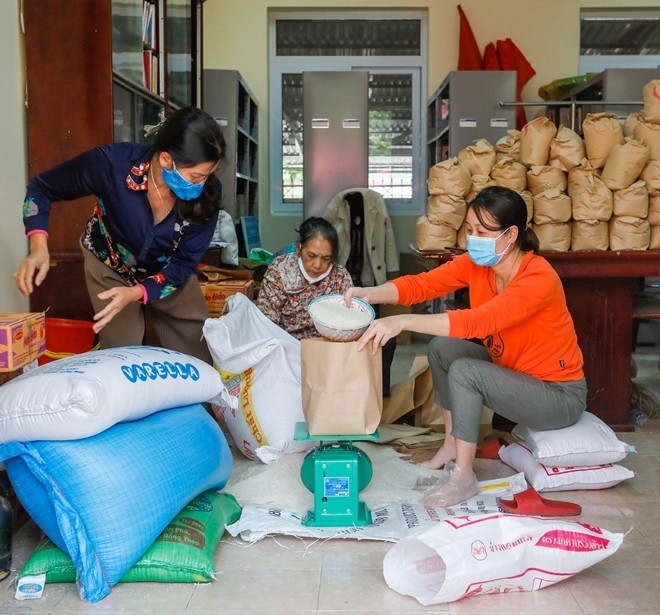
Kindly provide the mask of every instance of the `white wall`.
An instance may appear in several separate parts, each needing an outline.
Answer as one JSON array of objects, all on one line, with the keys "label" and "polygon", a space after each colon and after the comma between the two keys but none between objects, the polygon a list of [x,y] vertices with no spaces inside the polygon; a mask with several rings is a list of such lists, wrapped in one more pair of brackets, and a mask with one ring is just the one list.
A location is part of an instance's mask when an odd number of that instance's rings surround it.
[{"label": "white wall", "polygon": [[0,73],[2,80],[0,91],[0,182],[0,261],[0,312],[28,311],[28,301],[18,292],[12,276],[26,252],[26,242],[22,223],[21,208],[25,191],[27,170],[24,100],[25,81],[19,6],[19,0],[8,0],[3,3],[0,25]]},{"label": "white wall", "polygon": [[[214,69],[237,69],[242,73],[260,105],[260,227],[263,246],[274,250],[292,240],[293,228],[301,221],[296,218],[270,215],[269,192],[268,129],[268,9],[331,7],[336,9],[403,8],[428,9],[429,39],[428,95],[434,91],[447,73],[457,68],[459,19],[456,0],[335,0],[323,3],[312,0],[207,0],[204,4],[204,67]],[[526,56],[538,74],[523,89],[523,99],[529,101],[539,100],[537,93],[539,87],[556,79],[578,74],[579,46],[579,16],[581,7],[621,7],[629,4],[621,0],[460,0],[482,52],[488,42],[510,37]],[[414,217],[396,217],[392,219],[400,251],[414,238]],[[657,6],[657,0],[635,0],[635,7]]]}]

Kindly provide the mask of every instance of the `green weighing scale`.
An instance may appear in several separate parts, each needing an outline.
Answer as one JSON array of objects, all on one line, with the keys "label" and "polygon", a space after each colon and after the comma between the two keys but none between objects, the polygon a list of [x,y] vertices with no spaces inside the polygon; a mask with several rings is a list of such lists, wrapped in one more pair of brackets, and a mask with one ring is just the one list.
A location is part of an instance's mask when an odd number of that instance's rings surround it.
[{"label": "green weighing scale", "polygon": [[300,474],[303,483],[314,495],[314,510],[310,510],[302,521],[304,526],[321,527],[362,526],[372,524],[371,512],[364,502],[359,500],[359,492],[370,483],[373,473],[370,458],[361,450],[353,446],[353,441],[379,441],[378,430],[371,434],[345,435],[310,435],[306,422],[297,422],[295,426],[294,441],[318,441],[320,446],[308,452],[303,461]]}]

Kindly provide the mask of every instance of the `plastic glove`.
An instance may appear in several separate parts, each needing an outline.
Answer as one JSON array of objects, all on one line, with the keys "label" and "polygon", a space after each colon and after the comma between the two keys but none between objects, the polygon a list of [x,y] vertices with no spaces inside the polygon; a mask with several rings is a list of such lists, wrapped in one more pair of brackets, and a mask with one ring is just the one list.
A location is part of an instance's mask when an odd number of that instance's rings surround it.
[{"label": "plastic glove", "polygon": [[436,483],[430,488],[426,492],[421,499],[421,503],[425,506],[435,508],[452,506],[460,503],[478,494],[480,489],[475,475],[471,468],[460,468],[450,461],[445,466]]}]

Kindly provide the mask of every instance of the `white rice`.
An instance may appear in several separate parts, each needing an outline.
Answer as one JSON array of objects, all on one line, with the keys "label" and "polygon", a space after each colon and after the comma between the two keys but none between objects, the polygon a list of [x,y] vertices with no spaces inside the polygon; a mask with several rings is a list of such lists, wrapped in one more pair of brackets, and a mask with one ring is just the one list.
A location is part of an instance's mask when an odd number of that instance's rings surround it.
[{"label": "white rice", "polygon": [[310,312],[313,318],[325,325],[332,328],[342,329],[359,328],[369,323],[371,316],[357,307],[348,307],[342,302],[328,301],[316,301],[310,307]]}]

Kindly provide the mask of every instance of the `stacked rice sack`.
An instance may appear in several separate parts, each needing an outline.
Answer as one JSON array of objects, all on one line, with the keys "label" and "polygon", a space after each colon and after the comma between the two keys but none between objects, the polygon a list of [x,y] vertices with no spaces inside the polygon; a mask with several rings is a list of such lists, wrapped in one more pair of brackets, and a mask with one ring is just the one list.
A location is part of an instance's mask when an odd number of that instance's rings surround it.
[{"label": "stacked rice sack", "polygon": [[521,131],[511,130],[493,146],[484,139],[475,141],[452,158],[435,165],[429,170],[427,212],[417,221],[417,246],[423,250],[436,250],[453,247],[465,248],[464,215],[467,203],[484,187],[494,185],[507,187],[520,193],[527,205],[529,222],[538,236],[542,250],[643,250],[660,247],[660,97],[660,80],[653,80],[643,88],[644,110],[628,118],[624,126],[615,115],[604,113],[587,114],[582,126],[584,138],[564,126],[557,127],[547,117],[539,117],[526,124]]},{"label": "stacked rice sack", "polygon": [[632,115],[623,130],[632,130],[633,138],[647,146],[649,151],[649,158],[640,175],[639,180],[644,182],[648,195],[648,214],[646,218],[650,228],[649,249],[660,249],[660,80],[652,80],[643,87],[643,109],[642,114]]},{"label": "stacked rice sack", "polygon": [[618,463],[635,451],[634,447],[619,440],[613,430],[592,413],[585,411],[574,425],[562,429],[539,431],[520,425],[514,427],[512,434],[519,441],[500,448],[499,455],[501,460],[519,472],[523,472],[528,483],[537,491],[597,490],[611,487],[634,476],[633,472]]},{"label": "stacked rice sack", "polygon": [[[18,499],[34,521],[60,550],[69,556],[75,568],[80,597],[93,603],[103,598],[138,561],[181,510],[203,492],[224,487],[233,469],[232,456],[222,431],[200,403],[223,394],[224,387],[218,373],[210,365],[182,353],[161,348],[137,346],[99,350],[62,359],[31,370],[0,387],[0,455]],[[186,529],[184,540],[195,539]],[[169,535],[182,534],[176,528]]]}]

